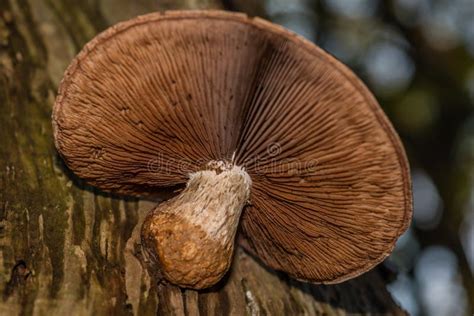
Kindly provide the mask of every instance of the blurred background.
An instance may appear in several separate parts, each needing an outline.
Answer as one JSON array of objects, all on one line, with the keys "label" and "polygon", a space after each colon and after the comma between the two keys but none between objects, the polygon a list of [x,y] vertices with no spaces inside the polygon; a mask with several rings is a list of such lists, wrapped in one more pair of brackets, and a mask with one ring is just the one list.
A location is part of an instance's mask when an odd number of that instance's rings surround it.
[{"label": "blurred background", "polygon": [[410,228],[399,241],[388,263],[398,271],[397,277],[390,283],[389,289],[397,301],[412,315],[472,315],[474,302],[474,51],[474,0],[395,0],[389,1],[367,0],[278,0],[257,1],[235,0],[226,2],[227,9],[243,11],[261,16],[286,27],[313,41],[346,64],[359,75],[374,93],[401,137],[411,164],[414,195],[414,218]]}]

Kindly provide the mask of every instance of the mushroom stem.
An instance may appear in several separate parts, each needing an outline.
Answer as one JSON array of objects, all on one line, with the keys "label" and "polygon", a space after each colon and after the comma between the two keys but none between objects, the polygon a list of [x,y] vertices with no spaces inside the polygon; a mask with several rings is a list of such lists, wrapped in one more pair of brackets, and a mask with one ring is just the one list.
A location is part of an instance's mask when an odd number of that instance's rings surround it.
[{"label": "mushroom stem", "polygon": [[142,241],[153,263],[157,265],[164,278],[171,283],[184,287],[199,289],[210,287],[219,281],[227,271],[231,265],[235,237],[242,210],[249,198],[251,183],[250,177],[243,168],[222,162],[212,162],[208,165],[213,169],[196,172],[191,174],[186,187],[181,194],[159,205],[145,219],[142,229]]}]

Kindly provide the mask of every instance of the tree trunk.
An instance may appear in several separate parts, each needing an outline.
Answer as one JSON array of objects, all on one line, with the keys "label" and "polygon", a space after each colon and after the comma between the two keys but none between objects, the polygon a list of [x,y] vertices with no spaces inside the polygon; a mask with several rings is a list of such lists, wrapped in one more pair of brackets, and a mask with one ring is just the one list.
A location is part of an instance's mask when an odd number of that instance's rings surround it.
[{"label": "tree trunk", "polygon": [[388,295],[381,273],[376,271],[340,285],[332,286],[316,286],[290,280],[282,274],[268,270],[242,251],[237,250],[232,271],[215,289],[204,291],[182,290],[176,287],[156,284],[150,277],[141,260],[139,240],[139,229],[145,214],[154,205],[149,201],[125,199],[101,193],[81,182],[64,167],[54,148],[50,117],[57,87],[67,65],[85,42],[109,25],[136,15],[164,8],[219,8],[219,3],[209,0],[154,1],[150,0],[121,1],[117,0],[0,0],[0,289],[3,294],[0,304],[0,315],[115,315],[130,314],[151,315],[155,314],[200,315],[250,314],[293,315],[373,313],[404,314]]}]

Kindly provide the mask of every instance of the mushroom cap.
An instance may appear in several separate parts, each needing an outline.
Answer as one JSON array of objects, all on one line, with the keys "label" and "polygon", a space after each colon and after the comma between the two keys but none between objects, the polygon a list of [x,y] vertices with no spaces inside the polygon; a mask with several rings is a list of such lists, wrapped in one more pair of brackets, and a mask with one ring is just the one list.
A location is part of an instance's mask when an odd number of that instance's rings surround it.
[{"label": "mushroom cap", "polygon": [[90,183],[106,191],[140,195],[156,192],[162,188],[186,183],[189,173],[201,170],[209,161],[229,161],[245,167],[253,182],[250,201],[241,218],[241,245],[273,269],[281,270],[298,279],[319,283],[336,283],[361,274],[383,260],[391,252],[397,239],[406,229],[411,219],[412,201],[409,168],[401,142],[371,93],[349,69],[315,45],[283,28],[258,18],[248,18],[242,14],[213,11],[175,11],[141,16],[109,28],[87,44],[66,70],[53,111],[53,125],[56,146],[70,169]]}]

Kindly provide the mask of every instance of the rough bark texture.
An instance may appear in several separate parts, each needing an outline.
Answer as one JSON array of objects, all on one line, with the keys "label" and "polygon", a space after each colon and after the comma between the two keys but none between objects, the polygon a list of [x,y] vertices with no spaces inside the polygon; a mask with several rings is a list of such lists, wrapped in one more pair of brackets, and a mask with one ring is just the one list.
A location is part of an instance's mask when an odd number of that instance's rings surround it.
[{"label": "rough bark texture", "polygon": [[110,24],[153,10],[177,8],[219,7],[219,3],[208,0],[180,1],[134,1],[90,0],[84,1],[50,0],[0,0],[0,278],[0,315],[71,315],[130,314],[225,315],[260,314],[283,315],[315,314],[336,315],[360,313],[403,314],[386,291],[384,278],[376,270],[356,279],[337,286],[314,286],[290,280],[285,276],[266,269],[241,250],[237,250],[231,273],[215,288],[202,292],[184,291],[176,287],[155,284],[143,265],[139,240],[140,225],[145,215],[153,206],[152,202],[121,198],[101,193],[82,183],[64,167],[54,148],[51,126],[51,110],[57,86],[65,68],[79,49],[91,38]]}]

